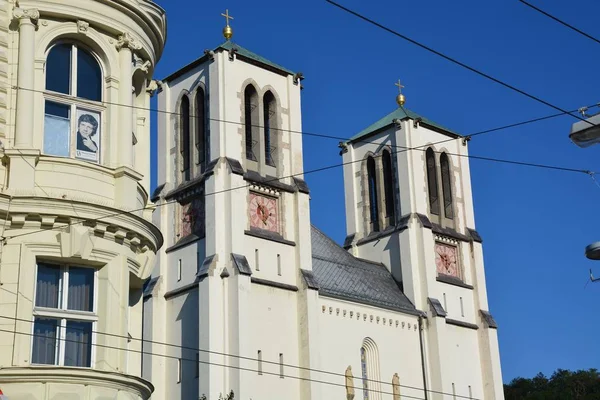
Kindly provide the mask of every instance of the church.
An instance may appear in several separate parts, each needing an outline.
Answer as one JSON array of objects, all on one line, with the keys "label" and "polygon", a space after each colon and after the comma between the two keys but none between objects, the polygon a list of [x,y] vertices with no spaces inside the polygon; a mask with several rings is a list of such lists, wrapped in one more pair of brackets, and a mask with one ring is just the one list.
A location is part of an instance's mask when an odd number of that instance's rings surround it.
[{"label": "church", "polygon": [[158,82],[158,186],[150,198],[155,207],[153,221],[165,239],[157,254],[154,269],[143,290],[143,334],[141,376],[155,387],[151,398],[159,400],[230,398],[264,400],[354,399],[375,400],[424,399],[504,399],[496,323],[488,307],[481,236],[476,232],[470,178],[467,138],[404,107],[405,97],[399,93],[396,108],[340,145],[343,167],[347,238],[341,246],[310,222],[310,187],[304,179],[301,104],[302,74],[268,60],[237,44],[226,12],[225,42]]}]

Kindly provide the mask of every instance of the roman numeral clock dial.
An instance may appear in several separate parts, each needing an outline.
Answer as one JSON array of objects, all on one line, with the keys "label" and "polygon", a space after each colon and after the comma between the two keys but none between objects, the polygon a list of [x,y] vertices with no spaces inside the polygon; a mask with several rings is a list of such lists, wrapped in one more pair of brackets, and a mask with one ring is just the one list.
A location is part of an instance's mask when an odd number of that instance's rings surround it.
[{"label": "roman numeral clock dial", "polygon": [[251,192],[250,195],[249,214],[251,227],[275,232],[279,232],[278,213],[278,206],[276,198],[265,196]]}]

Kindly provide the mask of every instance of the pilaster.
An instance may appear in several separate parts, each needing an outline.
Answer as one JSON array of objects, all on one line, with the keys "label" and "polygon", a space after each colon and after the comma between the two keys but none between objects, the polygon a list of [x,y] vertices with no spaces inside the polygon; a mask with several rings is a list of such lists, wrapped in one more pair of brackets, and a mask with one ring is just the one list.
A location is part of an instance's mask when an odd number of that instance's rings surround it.
[{"label": "pilaster", "polygon": [[19,22],[19,43],[18,66],[18,75],[17,79],[18,87],[16,111],[16,125],[14,146],[18,148],[32,148],[33,144],[33,116],[36,110],[32,110],[34,103],[34,84],[35,44],[35,31],[40,15],[38,9],[29,9],[15,8],[13,11],[13,17]]}]

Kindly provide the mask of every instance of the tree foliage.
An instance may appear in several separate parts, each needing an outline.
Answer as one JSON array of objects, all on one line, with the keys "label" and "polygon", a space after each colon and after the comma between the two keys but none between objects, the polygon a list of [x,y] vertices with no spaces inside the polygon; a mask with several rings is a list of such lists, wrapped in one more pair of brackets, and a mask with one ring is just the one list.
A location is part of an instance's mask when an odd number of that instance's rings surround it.
[{"label": "tree foliage", "polygon": [[549,378],[541,373],[530,379],[518,377],[514,379],[508,384],[504,385],[505,400],[600,400],[600,373],[595,369],[572,371],[558,369]]}]

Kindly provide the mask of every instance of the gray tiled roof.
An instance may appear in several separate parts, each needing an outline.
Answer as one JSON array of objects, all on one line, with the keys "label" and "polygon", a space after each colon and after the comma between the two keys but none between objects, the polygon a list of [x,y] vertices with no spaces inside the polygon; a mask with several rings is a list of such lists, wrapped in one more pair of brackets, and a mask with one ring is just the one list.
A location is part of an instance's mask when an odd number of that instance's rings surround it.
[{"label": "gray tiled roof", "polygon": [[401,290],[391,274],[384,265],[370,262],[356,258],[337,244],[313,225],[311,231],[313,273],[319,286],[319,293],[323,295],[398,311],[415,314],[419,313],[414,306]]}]

